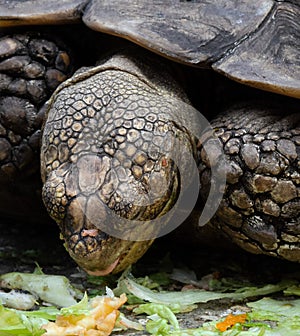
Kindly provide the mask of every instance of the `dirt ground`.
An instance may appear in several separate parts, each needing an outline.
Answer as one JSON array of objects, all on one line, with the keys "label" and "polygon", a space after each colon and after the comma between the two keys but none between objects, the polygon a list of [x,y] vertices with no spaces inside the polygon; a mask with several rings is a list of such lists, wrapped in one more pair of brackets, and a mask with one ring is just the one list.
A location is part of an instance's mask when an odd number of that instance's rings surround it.
[{"label": "dirt ground", "polygon": [[[277,282],[284,278],[300,279],[299,265],[282,261],[267,257],[250,255],[239,250],[235,252],[218,251],[216,248],[212,249],[183,245],[178,242],[174,244],[165,237],[157,241],[140,261],[133,267],[133,274],[137,277],[159,272],[170,272],[172,267],[194,269],[199,279],[208,274],[214,273],[224,277],[229,277],[245,283],[251,282],[262,285]],[[0,274],[14,271],[23,272],[33,272],[37,262],[45,273],[65,275],[78,287],[85,290],[99,289],[99,286],[88,283],[86,274],[77,267],[65,250],[59,238],[59,231],[55,224],[42,223],[31,224],[6,218],[2,218],[0,222]],[[248,310],[244,302],[234,303],[222,300],[199,305],[197,309],[189,313],[177,315],[179,322],[182,327],[194,328],[202,325],[202,323],[222,317],[231,312]],[[117,335],[148,335],[144,332],[128,331],[114,334]],[[113,286],[116,278],[108,278],[106,285]],[[127,312],[129,318],[137,319]],[[140,316],[138,320],[143,321],[144,317]]]}]

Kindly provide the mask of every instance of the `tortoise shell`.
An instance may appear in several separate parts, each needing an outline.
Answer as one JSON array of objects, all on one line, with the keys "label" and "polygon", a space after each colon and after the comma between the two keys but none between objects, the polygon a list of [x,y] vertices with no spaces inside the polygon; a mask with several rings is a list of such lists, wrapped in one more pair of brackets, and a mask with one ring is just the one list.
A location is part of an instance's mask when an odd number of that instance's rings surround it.
[{"label": "tortoise shell", "polygon": [[85,25],[94,30],[118,36],[132,41],[152,51],[175,61],[199,67],[209,67],[239,82],[262,89],[298,98],[300,97],[300,60],[299,56],[300,44],[300,7],[297,0],[285,1],[263,0],[259,2],[248,0],[237,1],[233,0],[183,1],[170,0],[150,2],[144,1],[135,1],[129,4],[115,0],[97,1],[70,0],[56,1],[42,0],[37,2],[32,0],[0,1],[0,26],[65,24],[83,21]]}]

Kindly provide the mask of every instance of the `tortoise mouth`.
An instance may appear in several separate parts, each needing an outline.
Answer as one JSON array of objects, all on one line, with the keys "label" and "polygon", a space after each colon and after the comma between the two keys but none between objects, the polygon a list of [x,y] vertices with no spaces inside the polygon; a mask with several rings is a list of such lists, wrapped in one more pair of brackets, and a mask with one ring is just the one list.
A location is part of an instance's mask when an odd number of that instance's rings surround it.
[{"label": "tortoise mouth", "polygon": [[120,258],[119,256],[113,263],[109,265],[106,269],[93,271],[83,268],[85,272],[86,272],[90,275],[97,276],[105,276],[113,272],[114,270],[117,266],[119,262]]},{"label": "tortoise mouth", "polygon": [[[94,276],[105,276],[111,273],[114,274],[118,273],[124,270],[141,258],[148,249],[154,240],[144,241],[138,241],[138,242],[122,240],[106,235],[105,237],[101,236],[101,232],[96,236],[96,230],[83,230],[84,234],[77,235],[73,235],[72,239],[65,239],[66,247],[72,259],[87,273]],[[92,234],[87,236],[86,233]],[[79,236],[81,239],[78,240]]]}]

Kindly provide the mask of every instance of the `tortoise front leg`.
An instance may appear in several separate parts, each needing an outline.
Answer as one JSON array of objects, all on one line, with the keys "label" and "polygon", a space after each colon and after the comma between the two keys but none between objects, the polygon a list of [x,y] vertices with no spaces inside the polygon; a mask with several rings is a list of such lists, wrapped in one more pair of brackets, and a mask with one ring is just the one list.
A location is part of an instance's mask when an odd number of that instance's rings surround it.
[{"label": "tortoise front leg", "polygon": [[[225,170],[227,177],[227,184],[221,205],[212,222],[242,248],[253,253],[261,253],[279,257],[293,261],[300,261],[300,200],[299,196],[300,188],[300,164],[299,160],[300,148],[300,119],[299,108],[290,108],[286,111],[283,104],[268,104],[264,102],[256,105],[247,104],[230,109],[211,122],[223,144],[225,159],[224,164],[218,169]],[[205,177],[208,167],[202,163],[201,174],[204,187],[210,183]]]},{"label": "tortoise front leg", "polygon": [[37,33],[27,33],[25,34],[14,34],[3,36],[0,40],[0,187],[0,211],[4,213],[22,215],[22,211],[32,211],[33,200],[38,201],[37,191],[41,189],[39,167],[40,134],[44,117],[43,106],[45,102],[49,98],[56,87],[70,75],[71,67],[69,54],[64,46],[53,39]]}]

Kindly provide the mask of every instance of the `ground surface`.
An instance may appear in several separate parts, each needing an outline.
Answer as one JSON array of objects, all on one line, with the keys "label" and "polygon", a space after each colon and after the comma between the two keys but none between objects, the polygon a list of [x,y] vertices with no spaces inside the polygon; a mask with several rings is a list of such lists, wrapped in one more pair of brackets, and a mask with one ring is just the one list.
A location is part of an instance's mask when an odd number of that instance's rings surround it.
[{"label": "ground surface", "polygon": [[[285,262],[262,256],[254,256],[241,252],[230,253],[192,247],[182,246],[177,242],[174,246],[165,239],[160,239],[133,269],[134,276],[143,276],[157,272],[170,272],[172,267],[187,268],[195,270],[199,279],[208,274],[216,274],[223,277],[229,277],[245,283],[249,281],[259,284],[275,283],[284,278],[300,279],[299,265]],[[59,232],[55,225],[50,225],[43,223],[32,225],[18,221],[2,218],[0,222],[0,274],[13,271],[30,272],[34,270],[36,262],[40,265],[45,273],[65,275],[74,283],[81,288],[88,290],[102,287],[87,281],[86,274],[80,270],[70,259],[59,238]],[[247,310],[245,302],[233,303],[227,300],[202,304],[195,310],[187,314],[181,314],[177,316],[182,327],[199,327],[203,322],[222,317],[230,312]],[[146,332],[127,332],[125,333],[115,333],[121,335],[146,335]],[[106,283],[110,286],[114,286],[113,279],[109,278]],[[176,288],[176,281],[170,288]]]}]

